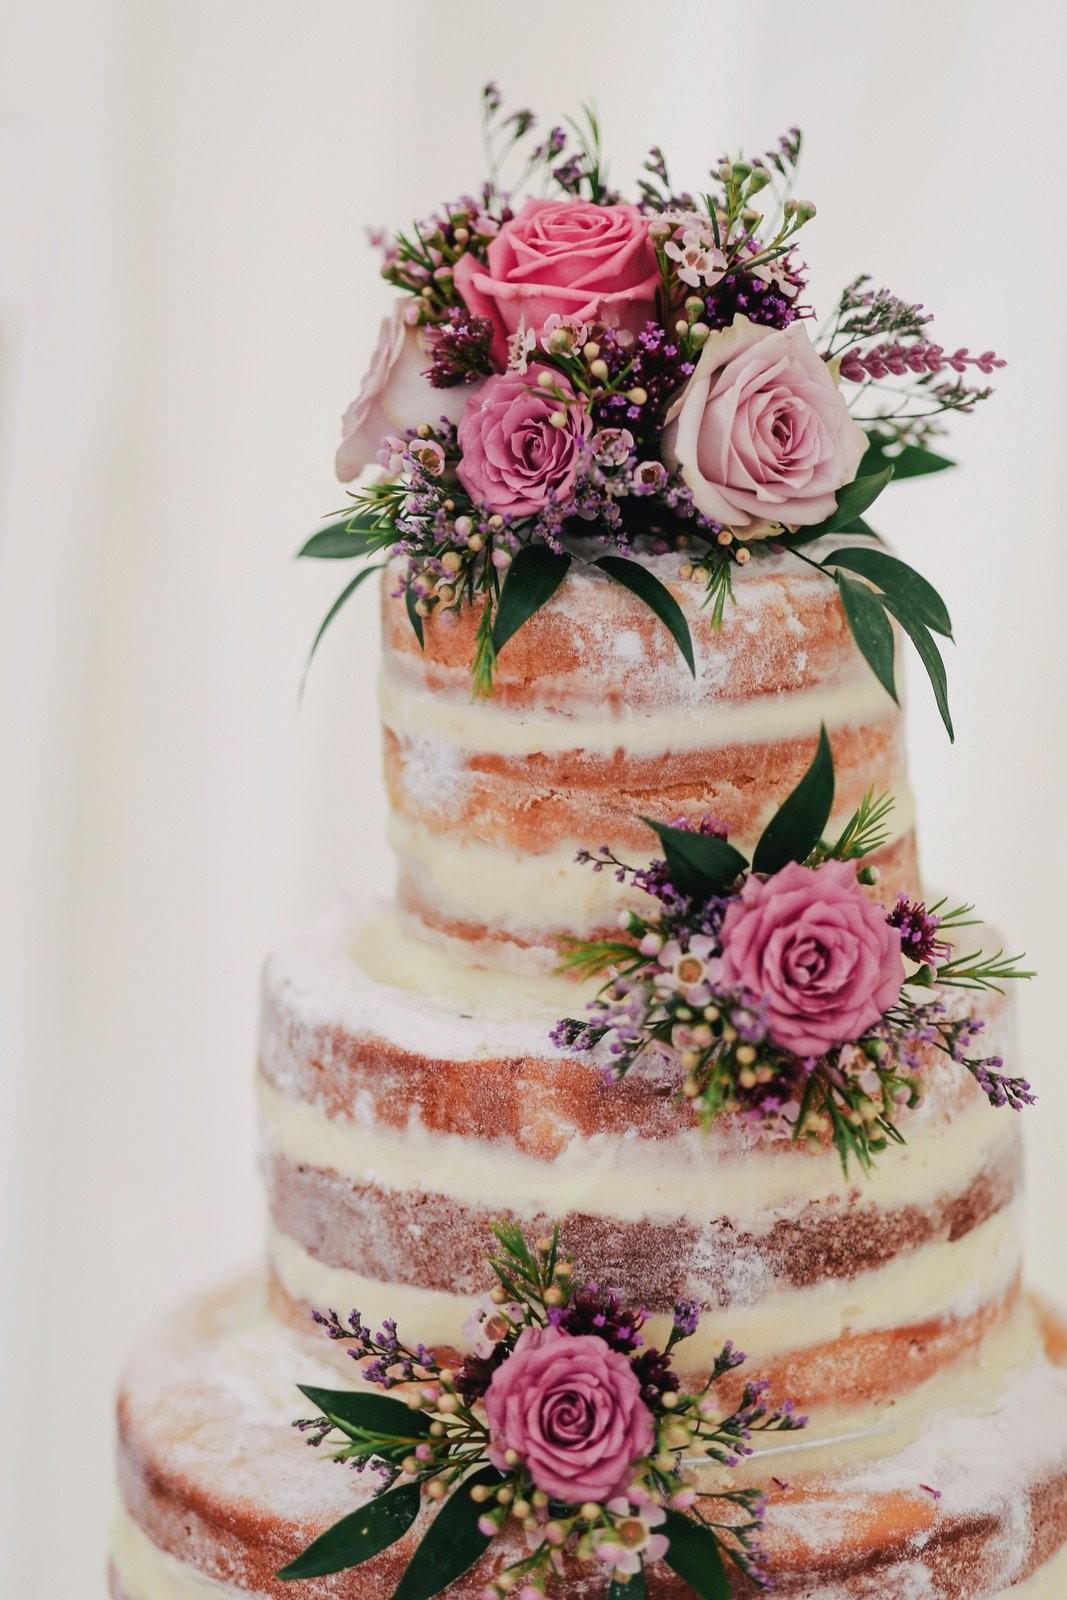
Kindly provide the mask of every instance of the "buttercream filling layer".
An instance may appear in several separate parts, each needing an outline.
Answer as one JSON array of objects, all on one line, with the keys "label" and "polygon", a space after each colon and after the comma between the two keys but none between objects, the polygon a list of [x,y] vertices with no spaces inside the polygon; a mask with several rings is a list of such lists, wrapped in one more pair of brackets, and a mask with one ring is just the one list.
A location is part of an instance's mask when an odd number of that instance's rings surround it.
[{"label": "buttercream filling layer", "polygon": [[[1018,1276],[1021,1258],[1018,1206],[1013,1205],[954,1243],[931,1244],[847,1281],[825,1280],[807,1290],[772,1286],[750,1304],[735,1302],[725,1311],[709,1307],[685,1349],[687,1368],[708,1370],[727,1339],[760,1361],[784,1351],[831,1344],[846,1335],[967,1318],[1007,1296]],[[289,1298],[316,1308],[357,1308],[367,1322],[391,1317],[413,1329],[424,1343],[464,1349],[471,1306],[469,1295],[376,1280],[317,1260],[295,1240],[271,1226],[267,1245],[273,1269]],[[652,1344],[664,1344],[670,1332],[670,1316],[650,1317],[647,1337]]]},{"label": "buttercream filling layer", "polygon": [[508,708],[457,694],[431,692],[384,668],[380,679],[380,708],[384,725],[398,735],[417,738],[429,736],[465,750],[517,756],[578,750],[606,756],[619,751],[641,755],[725,745],[777,741],[816,731],[823,722],[829,728],[873,722],[895,711],[875,676],[862,670],[814,687],[739,700],[697,701],[690,705],[652,710],[568,700],[566,712]]}]

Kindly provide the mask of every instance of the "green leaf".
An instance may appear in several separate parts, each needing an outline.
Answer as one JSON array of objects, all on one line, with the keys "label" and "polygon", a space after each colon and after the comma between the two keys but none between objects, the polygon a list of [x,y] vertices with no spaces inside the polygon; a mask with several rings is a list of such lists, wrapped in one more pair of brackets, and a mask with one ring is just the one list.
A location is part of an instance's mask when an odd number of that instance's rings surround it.
[{"label": "green leaf", "polygon": [[844,548],[828,554],[821,563],[826,568],[833,566],[846,568],[870,580],[902,606],[910,611],[929,628],[949,638],[953,637],[951,620],[943,600],[930,583],[906,563],[885,551],[865,548]]},{"label": "green leaf", "polygon": [[837,509],[823,525],[825,531],[835,531],[847,526],[864,513],[883,491],[894,476],[894,466],[890,464],[880,470],[872,473],[857,476],[853,482],[843,487],[837,494]]},{"label": "green leaf", "polygon": [[387,1491],[338,1522],[317,1539],[297,1558],[276,1574],[283,1581],[320,1577],[358,1566],[398,1541],[413,1523],[420,1509],[420,1490],[416,1482]]},{"label": "green leaf", "polygon": [[726,890],[748,866],[747,858],[724,839],[662,824],[646,817],[644,821],[655,831],[663,847],[674,885],[683,893],[703,899]]},{"label": "green leaf", "polygon": [[869,586],[838,573],[836,579],[846,617],[857,646],[886,690],[894,700],[898,699],[895,680],[894,663],[895,642],[891,626],[884,611],[889,599],[876,594]]},{"label": "green leaf", "polygon": [[607,1600],[644,1600],[647,1592],[643,1567],[639,1572],[628,1578],[622,1577],[615,1577],[610,1584],[607,1593]]},{"label": "green leaf", "polygon": [[753,859],[753,870],[773,874],[792,861],[804,862],[822,837],[832,811],[835,788],[835,776],[831,749],[825,726],[821,726],[815,756],[806,773],[766,826],[757,845]]},{"label": "green leaf", "polygon": [[522,547],[507,569],[498,604],[493,630],[493,644],[498,654],[506,643],[554,594],[567,574],[572,558],[569,554],[557,552],[542,544],[533,544]]},{"label": "green leaf", "polygon": [[870,442],[859,469],[861,473],[871,473],[889,464],[894,468],[894,477],[899,480],[938,472],[954,467],[957,463],[922,446],[907,444],[891,455],[887,455],[886,447],[893,444],[893,436],[877,431],[871,431],[868,436]]},{"label": "green leaf", "polygon": [[305,664],[301,692],[313,659],[326,632],[342,608],[364,581],[374,573],[383,569],[384,562],[368,567],[361,571],[347,584],[328,611],[315,636]]},{"label": "green leaf", "polygon": [[386,545],[396,541],[396,529],[355,510],[325,526],[310,536],[297,553],[297,558],[334,559],[351,559],[374,552]]},{"label": "green leaf", "polygon": [[405,592],[405,604],[407,615],[420,647],[424,649],[424,633],[423,620],[416,609],[416,597],[410,585]]},{"label": "green leaf", "polygon": [[887,596],[886,605],[910,637],[930,679],[938,709],[950,740],[954,742],[954,731],[948,699],[947,675],[943,659],[937,644],[926,625],[912,613]]},{"label": "green leaf", "polygon": [[882,492],[894,475],[894,465],[890,464],[879,471],[864,475],[858,475],[853,482],[843,487],[837,494],[837,510],[821,523],[800,529],[782,541],[788,547],[796,547],[808,544],[830,532],[853,531],[857,521]]},{"label": "green leaf", "polygon": [[603,556],[594,563],[645,603],[669,629],[691,672],[695,678],[695,665],[692,641],[688,624],[680,606],[668,589],[647,569],[636,562],[619,556]]},{"label": "green leaf", "polygon": [[394,1593],[393,1600],[429,1600],[458,1578],[478,1561],[491,1541],[477,1527],[482,1508],[472,1500],[469,1491],[475,1485],[499,1485],[504,1479],[493,1467],[485,1467],[463,1481],[437,1512]]},{"label": "green leaf", "polygon": [[424,1413],[412,1411],[406,1404],[385,1394],[373,1392],[338,1391],[300,1385],[300,1392],[338,1428],[350,1436],[356,1433],[407,1438],[428,1435],[430,1424]]},{"label": "green leaf", "polygon": [[663,1529],[669,1540],[669,1547],[664,1559],[667,1565],[704,1600],[730,1600],[730,1587],[716,1538],[713,1532],[692,1518],[668,1509]]}]

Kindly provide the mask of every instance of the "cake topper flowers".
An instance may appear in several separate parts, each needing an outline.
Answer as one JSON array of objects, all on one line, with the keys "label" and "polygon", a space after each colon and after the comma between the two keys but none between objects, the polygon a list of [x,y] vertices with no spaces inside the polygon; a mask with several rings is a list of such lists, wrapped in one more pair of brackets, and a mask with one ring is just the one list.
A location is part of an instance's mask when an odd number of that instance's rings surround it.
[{"label": "cake topper flowers", "polygon": [[[506,112],[492,83],[481,97],[489,175],[478,191],[447,204],[405,233],[379,237],[383,276],[398,292],[359,394],[345,414],[336,470],[352,488],[350,505],[305,542],[301,556],[334,560],[396,556],[396,581],[421,646],[428,625],[460,607],[475,607],[479,618],[472,669],[476,692],[490,692],[496,658],[517,630],[554,594],[575,561],[590,563],[637,595],[669,629],[690,671],[696,671],[690,628],[675,592],[633,555],[677,551],[679,581],[700,583],[712,625],[722,621],[738,566],[789,550],[833,581],[856,642],[889,694],[896,696],[894,622],[910,637],[932,681],[941,715],[952,735],[939,637],[952,637],[948,612],[928,583],[874,542],[863,514],[891,480],[940,470],[952,464],[930,448],[946,414],[971,410],[991,392],[984,380],[1003,362],[991,351],[948,350],[931,338],[928,313],[859,277],[846,288],[825,328],[817,327],[797,240],[816,208],[791,196],[802,142],[794,129],[764,156],[720,159],[698,196],[678,189],[658,148],[651,151],[630,201],[609,185],[595,113],[538,136],[532,113]],[[331,607],[312,647],[371,570],[363,566]]]},{"label": "cake topper flowers", "polygon": [[1001,1058],[973,1053],[984,1023],[950,1000],[953,991],[996,990],[1006,980],[1029,978],[1016,957],[956,950],[951,936],[975,924],[970,906],[926,905],[900,896],[889,912],[865,893],[878,871],[862,861],[886,841],[883,825],[893,801],[868,794],[835,841],[824,838],[833,803],[835,771],[824,728],[810,769],[767,826],[749,862],[714,821],[670,827],[653,824],[665,854],[646,868],[632,868],[605,849],[585,861],[648,893],[650,910],[625,913],[625,938],[568,943],[564,960],[569,970],[606,979],[584,1019],[564,1018],[552,1033],[557,1047],[601,1053],[609,1082],[621,1079],[650,1051],[677,1066],[681,1090],[706,1124],[727,1110],[780,1129],[794,1139],[832,1139],[846,1171],[853,1157],[865,1168],[891,1142],[902,1143],[901,1114],[919,1103],[929,1062],[944,1055],[972,1076],[993,1105],[1020,1108],[1034,1100],[1027,1080],[1005,1075]]},{"label": "cake topper flowers", "polygon": [[426,1504],[434,1514],[395,1591],[394,1600],[429,1600],[485,1558],[485,1600],[538,1600],[572,1562],[602,1573],[609,1600],[641,1600],[647,1567],[663,1562],[705,1600],[729,1600],[728,1564],[733,1564],[761,1588],[770,1586],[758,1543],[766,1504],[762,1490],[734,1483],[730,1473],[752,1452],[751,1435],[795,1430],[806,1425],[788,1402],[773,1407],[761,1380],[744,1383],[738,1402],[723,1408],[719,1387],[746,1359],[727,1344],[695,1388],[687,1391],[674,1367],[674,1351],[698,1329],[699,1309],[691,1302],[677,1304],[662,1350],[644,1342],[646,1313],[593,1283],[578,1283],[557,1229],[532,1246],[515,1224],[494,1227],[496,1248],[487,1260],[497,1283],[470,1318],[472,1353],[450,1367],[424,1346],[405,1346],[391,1321],[374,1334],[359,1315],[315,1314],[330,1338],[348,1344],[365,1380],[395,1394],[301,1388],[319,1414],[295,1424],[315,1447],[332,1439],[335,1459],[375,1473],[379,1480],[370,1502],[331,1528],[278,1574],[285,1581],[312,1579],[357,1566],[402,1538]]}]

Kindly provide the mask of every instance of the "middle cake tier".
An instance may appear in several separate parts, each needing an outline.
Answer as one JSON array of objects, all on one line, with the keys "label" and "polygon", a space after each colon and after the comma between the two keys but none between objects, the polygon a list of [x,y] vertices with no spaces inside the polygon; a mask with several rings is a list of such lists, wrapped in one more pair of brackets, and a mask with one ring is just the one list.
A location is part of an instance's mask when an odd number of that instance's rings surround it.
[{"label": "middle cake tier", "polygon": [[[263,1158],[271,1218],[269,1247],[274,1306],[286,1319],[305,1322],[312,1308],[359,1309],[368,1321],[392,1316],[425,1343],[462,1350],[473,1299],[492,1282],[482,1260],[493,1220],[513,1216],[536,1236],[559,1220],[579,1270],[621,1290],[651,1312],[650,1340],[663,1336],[678,1298],[695,1299],[705,1313],[699,1334],[682,1348],[694,1372],[705,1369],[728,1338],[801,1407],[818,1407],[821,1431],[866,1430],[960,1383],[974,1385],[978,1369],[1010,1363],[1033,1333],[1019,1306],[1021,1160],[1016,1122],[994,1112],[969,1078],[951,1064],[928,1062],[924,1103],[903,1118],[906,1147],[885,1152],[872,1174],[843,1170],[833,1148],[797,1144],[735,1117],[702,1131],[666,1069],[641,1068],[619,1085],[605,1083],[594,1065],[555,1051],[548,1038],[554,1019],[581,1009],[582,990],[563,978],[478,971],[405,932],[393,912],[361,917],[348,907],[285,941],[266,968],[260,1058]],[[985,1011],[991,1046],[1012,1060],[1006,1003],[998,996]]]},{"label": "middle cake tier", "polygon": [[472,609],[428,619],[420,650],[391,572],[385,575],[384,657],[381,686],[391,841],[398,858],[400,902],[419,931],[463,958],[490,965],[550,968],[559,939],[612,929],[628,896],[610,871],[596,873],[576,864],[576,854],[605,845],[634,865],[657,853],[645,816],[660,822],[715,816],[741,848],[752,847],[764,825],[810,764],[821,724],[828,728],[837,773],[832,827],[842,825],[869,789],[895,797],[885,846],[876,857],[887,893],[918,887],[912,801],[907,779],[900,712],[852,640],[834,582],[791,556],[769,555],[740,568],[721,626],[715,626],[699,582],[678,579],[678,556],[641,558],[678,600],[692,635],[695,670],[691,675],[669,631],[647,606],[592,565],[575,565],[551,600],[511,639],[499,657],[492,697],[472,699],[469,668],[476,620]]}]

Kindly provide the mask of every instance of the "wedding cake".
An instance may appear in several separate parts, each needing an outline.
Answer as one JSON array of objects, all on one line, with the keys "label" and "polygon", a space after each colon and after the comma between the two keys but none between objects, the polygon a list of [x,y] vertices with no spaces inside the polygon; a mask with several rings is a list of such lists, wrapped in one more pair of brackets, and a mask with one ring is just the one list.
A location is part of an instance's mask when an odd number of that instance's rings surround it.
[{"label": "wedding cake", "polygon": [[[381,569],[384,657],[379,690],[397,893],[388,906],[351,899],[281,942],[264,969],[258,1085],[269,1221],[266,1271],[169,1316],[131,1359],[118,1401],[119,1489],[109,1579],[114,1600],[253,1600],[292,1593],[349,1599],[746,1596],[771,1588],[796,1600],[1052,1600],[1067,1591],[1067,1329],[1022,1287],[1020,1109],[1034,1097],[1017,1070],[1007,981],[1027,976],[961,903],[924,901],[898,699],[898,654],[913,645],[952,733],[939,639],[951,631],[941,597],[873,534],[864,514],[889,483],[950,465],[932,446],[944,415],[972,410],[999,358],[935,345],[923,310],[857,279],[816,332],[795,238],[815,209],[790,197],[800,135],[755,160],[723,159],[698,197],[679,191],[653,149],[631,203],[609,188],[595,119],[541,133],[488,86],[483,106],[492,178],[384,245],[383,274],[400,292],[337,454],[351,503],[303,547],[308,558],[360,562],[326,623],[369,572]],[[551,199],[518,192],[543,175]]]}]

